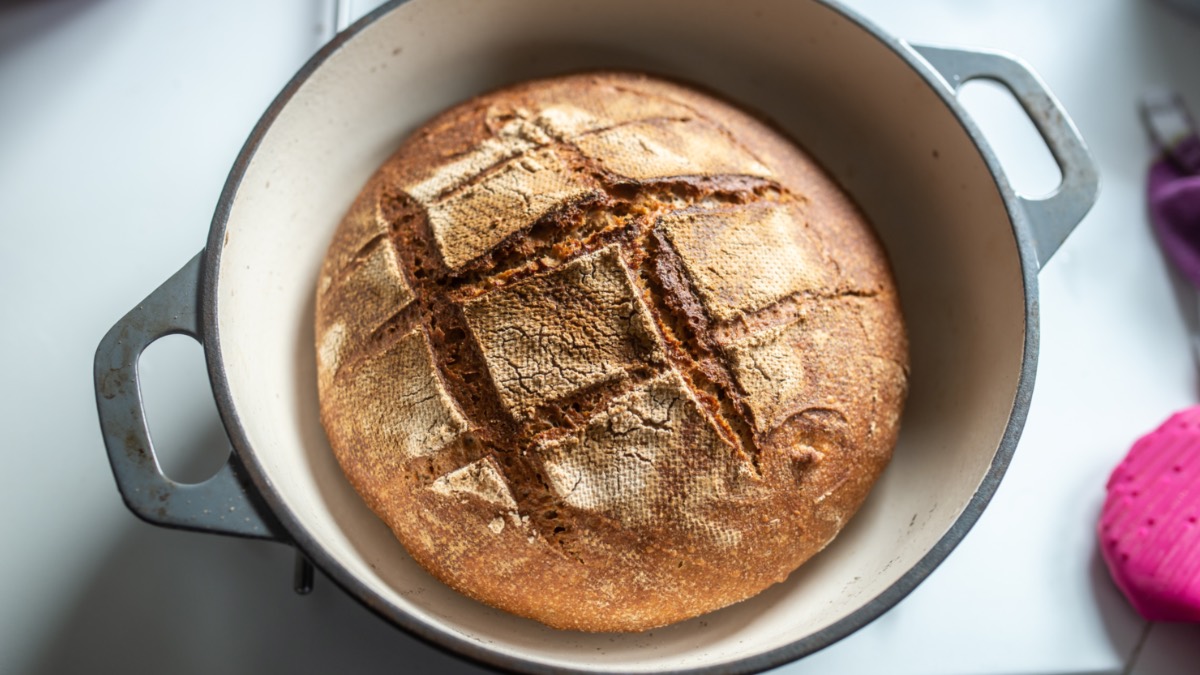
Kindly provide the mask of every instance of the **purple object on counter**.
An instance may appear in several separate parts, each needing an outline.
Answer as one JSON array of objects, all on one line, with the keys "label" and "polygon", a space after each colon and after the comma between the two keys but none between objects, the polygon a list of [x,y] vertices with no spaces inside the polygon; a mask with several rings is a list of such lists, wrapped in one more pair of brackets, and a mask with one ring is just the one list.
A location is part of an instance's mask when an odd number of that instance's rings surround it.
[{"label": "purple object on counter", "polygon": [[1152,225],[1163,249],[1173,265],[1196,287],[1200,289],[1200,139],[1181,99],[1173,92],[1160,91],[1149,94],[1142,104],[1148,130],[1166,154],[1151,167],[1148,180],[1148,199]]},{"label": "purple object on counter", "polygon": [[[1151,167],[1148,183],[1148,195],[1151,221],[1163,249],[1172,263],[1193,285],[1200,287],[1200,174],[1187,175],[1172,160],[1164,158],[1158,161]],[[1200,152],[1200,141],[1193,137],[1196,147]]]}]

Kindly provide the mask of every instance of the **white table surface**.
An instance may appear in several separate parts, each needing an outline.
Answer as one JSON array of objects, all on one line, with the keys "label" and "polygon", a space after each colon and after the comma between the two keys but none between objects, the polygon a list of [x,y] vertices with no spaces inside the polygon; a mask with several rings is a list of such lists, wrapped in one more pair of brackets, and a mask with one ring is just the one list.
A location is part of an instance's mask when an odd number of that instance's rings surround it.
[{"label": "white table surface", "polygon": [[[111,479],[96,420],[91,373],[92,352],[108,327],[202,247],[217,195],[243,140],[276,92],[327,36],[333,8],[329,0],[185,3],[126,0],[27,0],[0,4],[0,303],[4,317],[0,345],[9,373],[0,392],[0,444],[7,456],[0,492],[0,673],[117,672],[480,672],[387,626],[319,576],[311,597],[291,593],[291,552],[285,546],[169,531],[145,525],[124,509]],[[850,5],[901,38],[1006,50],[1031,62],[1069,110],[1100,164],[1103,186],[1099,203],[1040,276],[1042,320],[1040,366],[1028,424],[1011,467],[992,504],[963,543],[924,584],[885,616],[844,641],[777,673],[1134,673],[1152,675],[1200,671],[1200,626],[1144,624],[1115,592],[1097,555],[1093,529],[1108,472],[1135,438],[1196,398],[1196,370],[1189,354],[1179,292],[1146,227],[1143,175],[1152,153],[1136,118],[1135,97],[1149,83],[1171,84],[1200,112],[1200,26],[1150,0],[850,1]],[[181,478],[202,478],[221,462],[226,445],[211,398],[198,345],[180,336],[154,344],[143,361],[150,419],[168,471]],[[1054,185],[1044,150],[994,90],[981,86],[964,94],[1018,185],[1034,190]],[[356,15],[375,3],[356,2]]]}]

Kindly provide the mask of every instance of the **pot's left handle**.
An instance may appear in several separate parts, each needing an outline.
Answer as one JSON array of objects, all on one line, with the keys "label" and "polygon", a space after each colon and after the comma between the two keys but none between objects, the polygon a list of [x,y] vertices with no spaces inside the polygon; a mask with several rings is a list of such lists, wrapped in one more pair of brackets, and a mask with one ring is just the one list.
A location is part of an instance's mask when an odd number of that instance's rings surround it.
[{"label": "pot's left handle", "polygon": [[1000,83],[1011,92],[1035,126],[1050,150],[1062,173],[1062,182],[1051,194],[1038,198],[1018,196],[1023,210],[1029,223],[1039,265],[1043,267],[1095,203],[1099,189],[1099,174],[1095,163],[1079,132],[1061,105],[1045,84],[1027,64],[1017,58],[999,52],[950,48],[925,45],[912,45],[914,49],[941,75],[952,92],[957,92],[962,85],[974,79],[988,79]]},{"label": "pot's left handle", "polygon": [[145,521],[162,526],[259,539],[287,541],[283,531],[267,510],[256,505],[257,496],[249,482],[240,474],[235,454],[210,479],[198,484],[181,484],[164,475],[155,455],[143,407],[138,370],[138,359],[147,346],[166,335],[185,334],[199,341],[199,293],[204,251],[201,252],[116,323],[101,341],[95,357],[94,372],[99,417],[108,456],[119,491],[130,510]]}]

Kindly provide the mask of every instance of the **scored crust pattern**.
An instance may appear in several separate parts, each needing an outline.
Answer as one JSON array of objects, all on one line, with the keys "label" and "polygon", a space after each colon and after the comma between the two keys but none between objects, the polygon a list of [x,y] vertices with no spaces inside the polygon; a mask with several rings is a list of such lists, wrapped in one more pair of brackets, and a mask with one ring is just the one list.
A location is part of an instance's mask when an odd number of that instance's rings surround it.
[{"label": "scored crust pattern", "polygon": [[351,483],[425,569],[468,596],[555,627],[588,630],[640,630],[688,618],[743,599],[782,579],[829,542],[859,505],[890,456],[907,387],[907,346],[886,258],[856,208],[808,158],[778,133],[726,103],[673,83],[628,73],[593,73],[527,83],[480,97],[443,113],[413,134],[367,185],[336,233],[322,270],[317,299],[317,357],[322,419],[337,457]]}]

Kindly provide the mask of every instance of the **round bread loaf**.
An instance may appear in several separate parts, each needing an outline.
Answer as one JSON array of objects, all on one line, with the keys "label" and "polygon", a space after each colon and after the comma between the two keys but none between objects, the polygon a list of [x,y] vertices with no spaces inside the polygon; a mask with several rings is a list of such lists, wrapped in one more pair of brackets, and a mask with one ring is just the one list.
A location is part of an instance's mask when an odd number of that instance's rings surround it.
[{"label": "round bread loaf", "polygon": [[891,456],[907,385],[907,347],[898,302],[885,254],[853,203],[814,162],[778,132],[725,102],[681,85],[638,74],[604,71],[529,82],[480,96],[442,113],[412,134],[366,185],[335,234],[320,275],[315,318],[322,423],[347,478],[418,563],[440,580],[474,599],[557,628],[591,631],[638,631],[687,619],[745,599],[781,580],[829,543],[858,508]]}]

